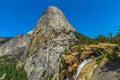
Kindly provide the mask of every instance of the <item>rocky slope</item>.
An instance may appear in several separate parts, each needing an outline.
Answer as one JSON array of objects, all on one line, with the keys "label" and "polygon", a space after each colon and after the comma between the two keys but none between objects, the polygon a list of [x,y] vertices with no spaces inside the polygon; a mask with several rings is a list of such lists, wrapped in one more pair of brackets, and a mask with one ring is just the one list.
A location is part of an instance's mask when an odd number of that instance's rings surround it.
[{"label": "rocky slope", "polygon": [[94,72],[92,76],[91,80],[120,80],[120,75],[119,77],[120,73],[120,64],[119,64],[115,62],[108,62],[107,60],[107,63],[105,59],[100,62],[103,62],[99,65],[98,66],[94,71]]},{"label": "rocky slope", "polygon": [[81,58],[81,59],[84,58],[83,60],[85,60],[85,58],[89,58],[90,60],[90,58],[95,59],[89,63],[85,66],[83,68],[77,79],[78,80],[119,80],[120,78],[119,76],[120,74],[119,70],[120,71],[119,67],[120,65],[119,61],[120,63],[120,53],[119,49],[120,50],[118,45],[109,43],[102,43],[95,45],[96,44],[92,45],[94,44],[90,45],[85,45],[83,46],[84,50],[82,53]]},{"label": "rocky slope", "polygon": [[11,39],[10,37],[0,37],[0,47],[2,45]]},{"label": "rocky slope", "polygon": [[23,55],[25,51],[25,49],[27,49],[28,44],[30,40],[30,35],[19,35],[14,38],[3,44],[0,48],[0,56],[7,55],[12,55],[17,57],[21,57],[21,55]]},{"label": "rocky slope", "polygon": [[[35,29],[23,35],[19,35],[1,44],[0,49],[0,80],[66,80],[64,79],[73,80],[118,80],[119,78],[120,77],[111,78],[107,78],[110,73],[112,76],[117,76],[119,75],[119,71],[118,69],[119,65],[119,60],[120,50],[118,45],[114,44],[107,43],[91,44],[84,44],[79,42],[84,42],[84,40],[93,40],[87,37],[84,37],[84,35],[81,35],[75,31],[75,30],[70,24],[67,20],[62,12],[57,8],[53,6],[51,6],[47,8],[38,21],[35,27]],[[108,72],[102,72],[101,68],[105,68],[105,69],[109,70],[108,66],[110,65],[105,66],[107,63],[112,64],[111,60],[114,60],[118,61],[117,62],[116,66],[118,66],[117,69],[115,66],[114,70],[118,71],[118,72],[113,75],[111,73],[114,73],[114,71]],[[87,59],[92,59],[94,60],[90,62],[84,66],[83,67],[81,71],[78,75],[79,76],[75,77],[76,75],[77,69],[79,65]],[[114,48],[117,54],[118,55],[113,55],[114,53]],[[104,74],[106,77],[101,78]],[[4,39],[0,39],[0,43],[2,40],[6,40]],[[83,40],[81,39],[79,38],[83,38]],[[99,72],[101,73],[99,76]],[[118,58],[117,60],[116,59],[116,57]],[[104,62],[106,63],[101,63]]]}]

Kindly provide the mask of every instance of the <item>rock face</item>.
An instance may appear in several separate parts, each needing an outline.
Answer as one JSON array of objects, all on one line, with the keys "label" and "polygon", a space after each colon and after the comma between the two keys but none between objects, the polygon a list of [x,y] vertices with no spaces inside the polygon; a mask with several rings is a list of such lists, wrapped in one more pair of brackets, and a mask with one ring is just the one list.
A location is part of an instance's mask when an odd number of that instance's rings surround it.
[{"label": "rock face", "polygon": [[13,38],[5,43],[0,47],[0,56],[7,55],[11,55],[16,57],[20,57],[25,53],[28,46],[29,41],[30,43],[30,37],[32,36],[28,35],[18,35],[17,37]]},{"label": "rock face", "polygon": [[[37,47],[37,46],[41,46],[40,47],[45,44],[45,46],[48,42],[49,41],[54,41],[52,42],[56,41],[61,44],[65,41],[69,39],[71,39],[75,38],[73,34],[71,33],[75,31],[73,27],[68,23],[65,17],[61,11],[57,8],[52,6],[48,7],[47,9],[41,17],[39,21],[37,23],[35,28],[33,32],[33,37],[31,42],[30,51],[31,51]],[[68,32],[68,36],[67,34]],[[62,42],[59,42],[60,41]]]},{"label": "rock face", "polygon": [[0,47],[0,56],[7,55],[13,56],[14,57],[19,60],[21,60],[19,64],[17,65],[24,65],[24,67],[27,73],[28,79],[29,80],[48,80],[46,79],[60,80],[61,77],[59,75],[59,68],[61,61],[61,55],[64,53],[65,49],[68,49],[70,44],[75,44],[77,40],[74,35],[75,30],[70,24],[67,20],[62,12],[57,8],[53,6],[49,6],[38,21],[34,30],[25,35],[20,35],[10,40]]},{"label": "rock face", "polygon": [[[59,70],[60,56],[62,55],[65,50],[65,49],[69,48],[69,44],[72,43],[73,43],[77,40],[76,39],[73,33],[74,33],[75,30],[74,29],[67,21],[63,14],[58,8],[51,6],[47,8],[47,9],[41,17],[39,21],[38,21],[36,26],[33,32],[31,41],[29,45],[29,49],[28,52],[29,58],[26,59],[26,61],[25,68],[28,74],[28,79],[31,80],[45,80],[52,76],[53,76],[55,80],[55,78],[59,80],[58,76]],[[46,75],[43,75],[44,74]]]},{"label": "rock face", "polygon": [[0,47],[2,45],[11,39],[10,37],[0,37]]},{"label": "rock face", "polygon": [[120,64],[119,64],[115,62],[111,62],[107,61],[107,62],[104,60],[100,61],[102,62],[94,71],[93,75],[91,79],[92,80],[119,80],[120,79],[120,75],[119,77],[120,73]]}]

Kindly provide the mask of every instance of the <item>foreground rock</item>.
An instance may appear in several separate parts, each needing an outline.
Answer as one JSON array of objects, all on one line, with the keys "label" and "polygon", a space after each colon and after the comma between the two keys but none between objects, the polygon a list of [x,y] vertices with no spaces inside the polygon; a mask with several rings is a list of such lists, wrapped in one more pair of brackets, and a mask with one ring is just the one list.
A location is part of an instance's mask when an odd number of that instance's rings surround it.
[{"label": "foreground rock", "polygon": [[119,77],[120,73],[120,64],[119,64],[115,62],[110,61],[106,61],[104,58],[101,62],[101,64],[95,69],[92,77],[91,80],[119,80],[120,79],[120,75]]}]

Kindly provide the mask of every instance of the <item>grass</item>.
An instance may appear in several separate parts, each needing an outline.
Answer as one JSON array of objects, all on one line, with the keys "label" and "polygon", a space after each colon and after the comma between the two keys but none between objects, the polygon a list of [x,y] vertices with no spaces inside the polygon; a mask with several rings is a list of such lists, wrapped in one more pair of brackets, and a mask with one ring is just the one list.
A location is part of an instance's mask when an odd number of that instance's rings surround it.
[{"label": "grass", "polygon": [[66,49],[65,48],[64,54],[66,55],[70,55],[71,53]]},{"label": "grass", "polygon": [[110,54],[106,51],[103,52],[105,53],[100,56],[96,58],[97,65],[98,64],[99,64],[103,58],[108,56]]},{"label": "grass", "polygon": [[112,52],[112,53],[107,56],[107,58],[111,61],[118,63],[120,63],[120,57],[119,57],[117,52],[115,51]]},{"label": "grass", "polygon": [[4,75],[2,74],[6,74],[5,78],[2,80],[27,80],[27,74],[24,69],[24,67],[18,68],[19,69],[16,68],[17,62],[17,60],[15,58],[7,56],[3,56],[1,57],[0,58],[0,78]]},{"label": "grass", "polygon": [[51,74],[48,79],[48,80],[52,80],[53,76],[53,74]]},{"label": "grass", "polygon": [[96,58],[96,62],[99,64],[104,57],[105,57],[110,61],[118,63],[120,63],[120,57],[119,57],[117,52],[113,50],[113,51],[114,52],[110,53],[106,51],[103,52],[105,53],[100,56]]}]

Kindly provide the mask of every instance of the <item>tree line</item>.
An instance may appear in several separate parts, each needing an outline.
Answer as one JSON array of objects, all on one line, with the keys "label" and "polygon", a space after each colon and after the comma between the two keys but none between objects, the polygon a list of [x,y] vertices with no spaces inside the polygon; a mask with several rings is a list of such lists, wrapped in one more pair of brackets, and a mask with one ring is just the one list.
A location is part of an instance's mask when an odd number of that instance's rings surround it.
[{"label": "tree line", "polygon": [[107,37],[103,35],[100,35],[96,38],[94,39],[99,42],[103,42],[107,43],[105,42],[110,43],[115,43],[119,45],[120,45],[120,26],[117,33],[117,34],[113,36],[112,32],[109,32]]},{"label": "tree line", "polygon": [[78,32],[76,32],[74,33],[77,39],[78,39],[78,43],[85,44],[92,44],[105,43],[114,43],[120,45],[120,26],[117,33],[117,34],[113,36],[113,33],[111,32],[108,33],[108,36],[105,36],[101,34],[102,35],[99,35],[95,38],[91,38],[84,35]]}]

